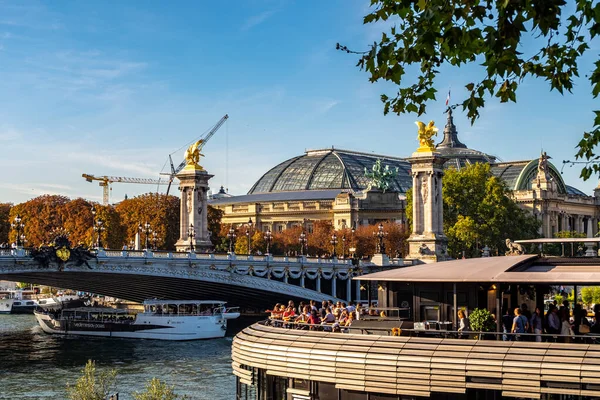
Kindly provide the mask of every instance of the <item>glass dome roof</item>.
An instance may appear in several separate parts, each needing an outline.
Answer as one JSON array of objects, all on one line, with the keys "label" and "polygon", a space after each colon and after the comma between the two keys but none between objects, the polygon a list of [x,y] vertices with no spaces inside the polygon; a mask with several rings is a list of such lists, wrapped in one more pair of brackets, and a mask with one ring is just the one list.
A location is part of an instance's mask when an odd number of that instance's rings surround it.
[{"label": "glass dome roof", "polygon": [[409,162],[403,159],[385,156],[343,150],[332,148],[333,149],[313,150],[308,151],[303,155],[286,160],[265,173],[255,184],[247,194],[252,194],[287,191],[337,189],[348,189],[358,191],[368,188],[369,179],[364,175],[365,169],[370,170],[377,160],[381,159],[383,166],[388,166],[392,169],[398,168],[398,173],[392,181],[390,190],[405,193],[412,185]]}]

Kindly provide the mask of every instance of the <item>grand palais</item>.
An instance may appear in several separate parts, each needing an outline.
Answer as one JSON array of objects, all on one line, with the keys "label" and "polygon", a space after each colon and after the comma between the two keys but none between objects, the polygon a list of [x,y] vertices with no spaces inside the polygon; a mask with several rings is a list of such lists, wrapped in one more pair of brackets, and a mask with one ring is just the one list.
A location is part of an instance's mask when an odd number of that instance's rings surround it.
[{"label": "grand palais", "polygon": [[[317,150],[308,150],[303,154],[284,161],[267,171],[252,187],[247,194],[236,196],[217,195],[210,201],[211,205],[224,211],[222,223],[236,225],[244,225],[251,219],[257,228],[263,231],[281,231],[292,226],[302,226],[310,233],[314,221],[325,220],[331,221],[336,229],[348,228],[390,220],[401,224],[405,223],[406,193],[412,185],[411,167],[407,158],[330,148]],[[442,141],[436,145],[436,150],[446,159],[445,168],[459,168],[476,163],[489,163],[493,174],[503,179],[512,191],[519,206],[535,215],[542,223],[540,235],[551,238],[556,232],[565,230],[597,234],[600,215],[600,188],[596,189],[591,197],[564,182],[561,175],[545,154],[530,160],[499,162],[494,156],[469,148],[459,140],[452,116],[452,110],[448,110]],[[389,189],[385,192],[370,188],[370,179],[365,175],[365,171],[370,171],[377,160],[381,160],[381,164],[399,172],[391,180]]]}]

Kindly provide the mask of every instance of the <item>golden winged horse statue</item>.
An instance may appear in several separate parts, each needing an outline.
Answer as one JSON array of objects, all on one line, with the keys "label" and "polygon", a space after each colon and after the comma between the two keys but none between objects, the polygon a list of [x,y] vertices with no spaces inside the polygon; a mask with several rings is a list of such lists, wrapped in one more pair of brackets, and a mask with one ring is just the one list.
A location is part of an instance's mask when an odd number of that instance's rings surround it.
[{"label": "golden winged horse statue", "polygon": [[420,146],[417,150],[417,152],[429,152],[435,150],[435,145],[433,141],[432,137],[437,135],[438,128],[434,126],[434,122],[433,120],[426,124],[420,121],[416,121],[418,128],[418,138]]},{"label": "golden winged horse statue", "polygon": [[203,169],[199,164],[200,157],[204,155],[200,152],[204,144],[204,140],[200,139],[191,145],[185,152],[184,157],[187,163],[186,168]]}]

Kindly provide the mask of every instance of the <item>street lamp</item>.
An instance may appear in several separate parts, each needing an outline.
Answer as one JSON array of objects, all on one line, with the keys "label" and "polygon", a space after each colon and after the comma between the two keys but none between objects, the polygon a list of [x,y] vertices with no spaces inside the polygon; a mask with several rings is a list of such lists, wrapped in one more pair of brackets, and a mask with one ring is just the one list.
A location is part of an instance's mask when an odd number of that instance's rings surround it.
[{"label": "street lamp", "polygon": [[264,238],[266,242],[266,254],[268,257],[270,249],[270,245],[272,238],[272,234],[270,230],[267,230],[266,234],[265,232]]},{"label": "street lamp", "polygon": [[380,223],[378,227],[378,231],[372,234],[378,238],[378,246],[379,253],[384,254],[385,254],[386,249],[385,248],[384,239],[388,232],[384,232],[384,227],[382,223]]},{"label": "street lamp", "polygon": [[345,233],[342,237],[342,258],[346,259],[345,254],[345,248],[346,240]]},{"label": "street lamp", "polygon": [[151,226],[149,222],[147,222],[143,225],[140,223],[138,226],[138,230],[141,234],[143,232],[145,235],[145,250],[149,250],[149,236],[152,232]]},{"label": "street lamp", "polygon": [[152,234],[153,250],[154,251],[158,250],[157,249],[157,245],[158,235],[156,231],[155,230]]},{"label": "street lamp", "polygon": [[22,245],[22,235],[24,239],[24,235],[21,233],[24,229],[24,224],[22,223],[22,219],[20,215],[18,213],[13,222],[11,225],[11,228],[16,230],[16,244],[17,248],[21,247]]},{"label": "street lamp", "polygon": [[251,253],[251,241],[253,222],[251,218],[249,218],[249,220],[247,224],[246,237],[247,235],[247,243],[248,255],[252,254]]},{"label": "street lamp", "polygon": [[303,256],[304,254],[304,250],[306,246],[307,242],[307,240],[305,232],[303,231],[300,235],[299,239],[300,245],[300,255]]},{"label": "street lamp", "polygon": [[336,246],[338,242],[337,235],[334,233],[333,232],[330,242],[333,248],[332,254],[332,258],[336,258],[337,256],[336,250]]},{"label": "street lamp", "polygon": [[190,223],[190,225],[188,229],[188,236],[190,243],[190,252],[194,252],[194,239],[196,236],[196,232],[192,223]]},{"label": "street lamp", "polygon": [[233,255],[234,251],[235,240],[237,236],[233,227],[231,227],[228,232],[227,237],[229,240],[229,253]]},{"label": "street lamp", "polygon": [[94,205],[92,205],[91,210],[92,217],[93,219],[92,224],[93,222],[93,231],[96,232],[97,237],[96,240],[96,248],[102,248],[103,246],[101,237],[106,228],[105,228],[103,220],[99,218],[96,218],[97,214],[97,210],[96,210]]},{"label": "street lamp", "polygon": [[96,219],[94,222],[94,226],[93,228],[97,235],[96,247],[99,249],[103,247],[103,245],[101,239],[102,234],[105,230],[105,226],[103,224],[103,220],[101,219]]}]

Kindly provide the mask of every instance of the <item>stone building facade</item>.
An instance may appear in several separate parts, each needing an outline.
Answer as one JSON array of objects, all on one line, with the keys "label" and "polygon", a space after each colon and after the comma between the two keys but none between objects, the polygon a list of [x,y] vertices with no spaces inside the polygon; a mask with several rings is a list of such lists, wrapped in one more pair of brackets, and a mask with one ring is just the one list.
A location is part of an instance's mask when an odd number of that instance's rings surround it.
[{"label": "stone building facade", "polygon": [[[223,224],[244,225],[251,219],[257,228],[263,230],[280,231],[293,226],[302,226],[310,233],[314,221],[330,220],[336,229],[376,223],[388,220],[405,223],[406,192],[413,184],[409,159],[405,158],[331,148],[307,151],[302,155],[286,160],[265,173],[246,195],[213,198],[209,204],[224,211]],[[568,230],[593,235],[597,233],[600,219],[600,187],[590,196],[565,183],[561,175],[545,153],[536,159],[519,161],[499,162],[494,156],[469,148],[459,140],[457,130],[452,118],[452,110],[448,110],[442,141],[436,147],[436,152],[446,159],[444,168],[462,168],[469,164],[489,163],[493,174],[503,179],[512,191],[519,206],[535,215],[542,223],[540,235],[551,238],[556,232]],[[370,182],[365,173],[373,168],[377,160],[397,173],[390,183],[390,191],[370,190]]]}]

